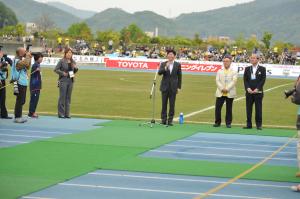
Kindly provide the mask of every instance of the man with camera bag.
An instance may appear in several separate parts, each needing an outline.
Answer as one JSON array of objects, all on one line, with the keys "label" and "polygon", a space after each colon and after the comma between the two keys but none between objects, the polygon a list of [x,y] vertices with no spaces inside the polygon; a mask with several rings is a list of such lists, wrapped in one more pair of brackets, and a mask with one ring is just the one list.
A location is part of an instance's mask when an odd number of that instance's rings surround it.
[{"label": "man with camera bag", "polygon": [[8,76],[8,65],[12,66],[12,60],[4,54],[2,50],[2,46],[0,46],[0,117],[3,119],[12,119],[12,118],[8,116],[8,114],[6,106],[6,80]]},{"label": "man with camera bag", "polygon": [[13,83],[14,81],[14,95],[16,95],[16,101],[14,113],[15,115],[15,123],[24,123],[28,121],[22,117],[22,110],[24,103],[25,105],[26,98],[26,94],[28,83],[28,75],[27,73],[30,68],[31,64],[31,53],[25,50],[27,49],[19,47],[16,52],[16,56],[13,62],[12,66],[11,79]]}]

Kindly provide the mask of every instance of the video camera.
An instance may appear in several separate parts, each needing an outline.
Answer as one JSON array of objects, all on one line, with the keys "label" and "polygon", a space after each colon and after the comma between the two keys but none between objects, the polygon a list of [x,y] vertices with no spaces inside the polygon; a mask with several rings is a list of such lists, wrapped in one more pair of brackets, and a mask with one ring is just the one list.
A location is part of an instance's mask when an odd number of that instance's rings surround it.
[{"label": "video camera", "polygon": [[39,55],[37,54],[42,54],[42,52],[37,51],[33,51],[32,44],[28,44],[26,47],[26,51],[31,53],[32,56]]},{"label": "video camera", "polygon": [[[0,60],[0,70],[3,72],[7,72],[8,68],[7,70],[8,64],[7,60],[6,62],[7,56],[6,54],[3,54],[3,56]],[[0,46],[0,51],[2,51],[3,46]]]}]

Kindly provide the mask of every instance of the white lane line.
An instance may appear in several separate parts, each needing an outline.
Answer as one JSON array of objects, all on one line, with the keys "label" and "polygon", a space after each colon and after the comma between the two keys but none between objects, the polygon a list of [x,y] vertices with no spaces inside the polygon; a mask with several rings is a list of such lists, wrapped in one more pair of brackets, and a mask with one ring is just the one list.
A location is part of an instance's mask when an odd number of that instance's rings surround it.
[{"label": "white lane line", "polygon": [[51,138],[53,137],[40,136],[36,136],[22,135],[8,134],[4,134],[0,133],[0,136],[17,137],[32,138],[45,138],[46,139]]},{"label": "white lane line", "polygon": [[[163,146],[172,147],[180,147],[185,148],[202,149],[209,149],[224,150],[239,151],[256,152],[268,153],[272,153],[275,151],[261,150],[256,150],[241,149],[221,147],[203,147],[195,145],[178,145],[172,144],[168,144]],[[296,154],[296,152],[279,152],[282,154]]]},{"label": "white lane line", "polygon": [[[235,155],[223,154],[215,154],[205,153],[187,152],[170,151],[164,150],[150,150],[149,152],[163,153],[178,154],[194,155],[205,156],[229,157],[238,158],[255,159],[263,159],[266,157],[250,156]],[[295,159],[287,158],[272,158],[272,160],[290,161],[297,161],[295,157]]]},{"label": "white lane line", "polygon": [[24,196],[21,198],[26,199],[55,199],[55,198],[41,197],[28,196]]},{"label": "white lane line", "polygon": [[[201,113],[211,110],[215,108],[214,104],[213,106],[210,106],[206,108],[193,112],[185,115],[185,118],[188,118]],[[269,92],[275,89],[283,87],[288,85],[292,85],[289,83],[285,84],[284,84],[270,88],[264,91],[264,93]],[[245,96],[237,98],[234,100],[235,102],[238,101],[242,100],[246,98]],[[176,121],[179,120],[178,116],[177,118],[173,119]]]},{"label": "white lane line", "polygon": [[[192,195],[203,195],[204,193],[191,192],[175,191],[170,190],[152,189],[135,188],[127,187],[123,187],[109,186],[97,185],[83,184],[65,183],[61,183],[58,185],[67,186],[79,187],[88,188],[109,189],[116,190],[134,191],[147,192],[166,193],[173,194]],[[272,199],[270,198],[254,197],[248,196],[234,195],[216,194],[212,194],[212,196],[223,197],[241,198],[250,199]]]},{"label": "white lane line", "polygon": [[[238,143],[226,142],[210,141],[198,141],[186,139],[184,140],[178,140],[175,142],[183,142],[200,143],[216,144],[231,145],[245,146],[262,147],[266,147],[277,148],[281,146],[273,145],[268,145],[252,144],[244,144]],[[295,149],[295,147],[287,147],[285,148]]]},{"label": "white lane line", "polygon": [[68,134],[72,134],[70,133],[54,132],[47,131],[33,130],[27,130],[23,129],[25,130],[12,129],[8,129],[0,128],[0,131],[6,131],[21,132],[27,132],[38,133],[53,134],[62,134],[60,135]]},{"label": "white lane line", "polygon": [[19,143],[21,144],[30,143],[28,142],[16,141],[6,140],[0,140],[0,142],[9,143]]},{"label": "white lane line", "polygon": [[[106,176],[114,177],[131,178],[138,178],[143,179],[160,180],[175,181],[190,182],[195,182],[208,183],[221,184],[227,181],[221,181],[205,180],[193,179],[179,178],[161,177],[151,176],[135,175],[117,174],[112,173],[108,173],[92,172],[94,173],[90,173],[87,175]],[[246,183],[232,183],[235,185],[249,186],[266,187],[278,188],[282,188],[286,189],[291,187],[290,186],[276,185],[268,184],[264,184]]]}]

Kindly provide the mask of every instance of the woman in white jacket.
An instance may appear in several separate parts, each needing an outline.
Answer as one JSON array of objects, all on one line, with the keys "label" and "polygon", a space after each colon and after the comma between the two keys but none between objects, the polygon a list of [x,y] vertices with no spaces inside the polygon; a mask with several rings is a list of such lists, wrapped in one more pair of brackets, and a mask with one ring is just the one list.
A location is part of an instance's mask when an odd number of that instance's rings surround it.
[{"label": "woman in white jacket", "polygon": [[232,118],[232,109],[233,101],[236,96],[236,94],[237,72],[230,68],[232,60],[232,56],[228,55],[224,57],[223,61],[223,65],[224,67],[217,72],[216,81],[217,88],[216,93],[215,117],[215,122],[214,127],[220,127],[221,123],[221,112],[224,102],[226,102],[226,117],[225,119],[227,128],[231,128]]}]

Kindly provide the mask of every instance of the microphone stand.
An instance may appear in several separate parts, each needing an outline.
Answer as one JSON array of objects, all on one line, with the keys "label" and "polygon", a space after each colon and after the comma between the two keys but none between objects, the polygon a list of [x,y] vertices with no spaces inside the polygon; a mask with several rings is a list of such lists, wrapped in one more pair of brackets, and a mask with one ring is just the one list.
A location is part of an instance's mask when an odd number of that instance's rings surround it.
[{"label": "microphone stand", "polygon": [[150,128],[153,128],[155,124],[161,125],[155,121],[155,109],[156,99],[156,95],[157,77],[160,66],[160,65],[159,63],[157,70],[156,70],[152,85],[152,87],[150,93],[150,99],[152,99],[152,119],[149,121],[143,123],[138,126],[150,126]]}]

